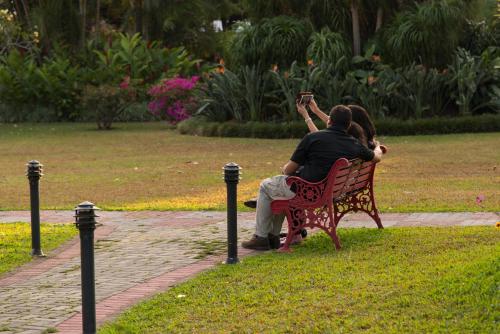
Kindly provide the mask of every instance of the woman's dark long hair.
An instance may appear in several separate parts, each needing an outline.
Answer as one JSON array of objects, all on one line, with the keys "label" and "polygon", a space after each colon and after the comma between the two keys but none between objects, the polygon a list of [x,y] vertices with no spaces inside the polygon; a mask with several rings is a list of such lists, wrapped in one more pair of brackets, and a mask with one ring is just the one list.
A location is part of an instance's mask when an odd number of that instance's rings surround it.
[{"label": "woman's dark long hair", "polygon": [[372,149],[375,147],[374,140],[376,133],[375,127],[367,111],[363,107],[356,105],[347,105],[351,109],[352,115],[352,121],[360,125],[363,129],[368,143],[368,147]]},{"label": "woman's dark long hair", "polygon": [[364,129],[357,123],[353,121],[352,121],[347,133],[358,140],[361,144],[367,147],[368,147],[368,142],[365,133]]}]

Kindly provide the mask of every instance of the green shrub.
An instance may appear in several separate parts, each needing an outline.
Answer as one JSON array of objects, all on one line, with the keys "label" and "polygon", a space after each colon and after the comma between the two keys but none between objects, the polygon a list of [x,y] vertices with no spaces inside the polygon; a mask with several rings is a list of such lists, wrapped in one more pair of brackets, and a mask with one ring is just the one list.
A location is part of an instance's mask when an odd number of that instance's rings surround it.
[{"label": "green shrub", "polygon": [[239,137],[240,135],[239,131],[240,127],[238,123],[232,122],[228,122],[220,124],[217,130],[217,135],[221,137]]},{"label": "green shrub", "polygon": [[[5,106],[18,112],[15,118],[19,121],[33,120],[38,121],[65,121],[78,119],[80,108],[78,102],[81,89],[81,70],[77,67],[72,66],[68,60],[57,56],[44,59],[41,65],[37,64],[33,55],[22,55],[18,50],[14,50],[0,58],[0,100]],[[45,109],[46,115],[30,115],[30,109]]]},{"label": "green shrub", "polygon": [[129,87],[120,87],[106,84],[106,85],[95,86],[91,85],[85,87],[82,100],[84,107],[88,112],[93,114],[93,118],[100,130],[107,130],[111,129],[112,124],[125,109],[131,105],[135,100],[135,91]]},{"label": "green shrub", "polygon": [[[465,117],[447,118],[435,118],[403,120],[392,118],[388,118],[380,120],[376,120],[375,123],[378,135],[388,135],[392,136],[458,133],[491,132],[500,131],[500,115],[485,114],[487,115]],[[197,118],[192,118],[178,124],[177,129],[182,134],[209,136],[234,137],[273,138],[301,138],[308,133],[308,129],[304,122],[274,123],[250,122],[246,123],[228,122],[223,123],[209,122],[203,119]],[[321,129],[325,127],[320,121],[315,121],[317,127]]]},{"label": "green shrub", "polygon": [[493,132],[500,131],[500,115],[490,115],[448,118],[433,118],[402,121],[398,119],[387,119],[374,121],[379,135],[391,135],[395,136],[402,135],[444,134],[451,133],[464,133],[487,132]]}]

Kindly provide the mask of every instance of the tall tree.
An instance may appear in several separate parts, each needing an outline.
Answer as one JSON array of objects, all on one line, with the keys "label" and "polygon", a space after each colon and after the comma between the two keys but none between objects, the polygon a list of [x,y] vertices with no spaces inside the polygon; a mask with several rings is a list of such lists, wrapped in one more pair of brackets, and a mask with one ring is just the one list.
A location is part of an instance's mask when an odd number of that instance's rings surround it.
[{"label": "tall tree", "polygon": [[360,55],[361,51],[361,44],[360,25],[359,8],[359,4],[358,0],[350,0],[350,8],[352,20],[352,31],[353,51],[353,55],[356,56]]},{"label": "tall tree", "polygon": [[95,18],[96,17],[95,21],[95,25],[96,35],[99,36],[100,28],[100,22],[101,20],[100,15],[101,5],[100,0],[96,0],[96,4],[95,8],[96,12]]},{"label": "tall tree", "polygon": [[79,0],[79,4],[80,22],[80,46],[82,49],[85,45],[86,36],[87,22],[87,0]]},{"label": "tall tree", "polygon": [[134,11],[135,25],[135,32],[138,33],[143,34],[143,14],[144,0],[131,0],[131,7],[132,7]]}]

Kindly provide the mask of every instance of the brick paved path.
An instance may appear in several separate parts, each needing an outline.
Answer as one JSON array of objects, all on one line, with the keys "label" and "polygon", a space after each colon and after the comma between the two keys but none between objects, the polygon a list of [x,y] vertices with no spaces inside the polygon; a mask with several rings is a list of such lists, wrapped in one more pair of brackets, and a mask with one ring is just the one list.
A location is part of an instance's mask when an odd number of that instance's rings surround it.
[{"label": "brick paved path", "polygon": [[[119,312],[146,297],[161,291],[221,262],[224,258],[226,230],[224,212],[100,212],[102,225],[96,229],[96,244],[95,248],[97,316],[99,324],[116,316]],[[49,327],[57,327],[60,333],[81,333],[81,306],[79,244],[77,238],[45,258],[36,260],[7,275],[0,277],[0,333],[40,333]],[[500,220],[498,213],[417,213],[413,214],[383,214],[381,218],[385,227],[400,226],[491,225]],[[238,219],[240,240],[251,236],[254,226],[254,213],[240,213]],[[73,211],[43,211],[41,215],[42,221],[54,223],[73,222]],[[375,227],[366,215],[350,215],[341,222],[342,227]],[[10,222],[29,221],[29,212],[0,212],[0,222]],[[240,257],[251,253],[240,249]],[[210,255],[215,249],[220,255]]]}]

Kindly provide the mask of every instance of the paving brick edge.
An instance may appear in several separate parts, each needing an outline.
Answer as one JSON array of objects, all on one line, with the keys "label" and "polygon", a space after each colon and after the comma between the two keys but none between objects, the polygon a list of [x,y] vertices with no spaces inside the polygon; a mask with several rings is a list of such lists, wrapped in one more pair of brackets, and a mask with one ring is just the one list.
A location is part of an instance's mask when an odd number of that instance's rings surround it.
[{"label": "paving brick edge", "polygon": [[[80,257],[80,246],[79,237],[77,236],[50,252],[47,257],[38,257],[27,263],[6,274],[0,278],[0,287],[6,287],[15,284],[19,284],[25,282],[29,279],[40,275],[76,257]],[[115,229],[117,225],[104,225],[98,227],[95,231],[95,240],[101,239],[112,233]],[[43,240],[42,242],[42,250],[43,248]]]},{"label": "paving brick edge", "polygon": [[[155,294],[166,291],[170,288],[198,275],[202,272],[213,268],[224,261],[226,257],[225,255],[212,255],[196,262],[165,273],[138,284],[132,287],[117,293],[100,301],[96,305],[96,316],[97,324],[101,325],[108,321],[112,320],[126,309]],[[82,327],[82,314],[79,312],[55,326],[59,333],[70,334],[81,333]],[[260,253],[260,252],[244,249],[240,247],[238,250],[239,258]]]}]

